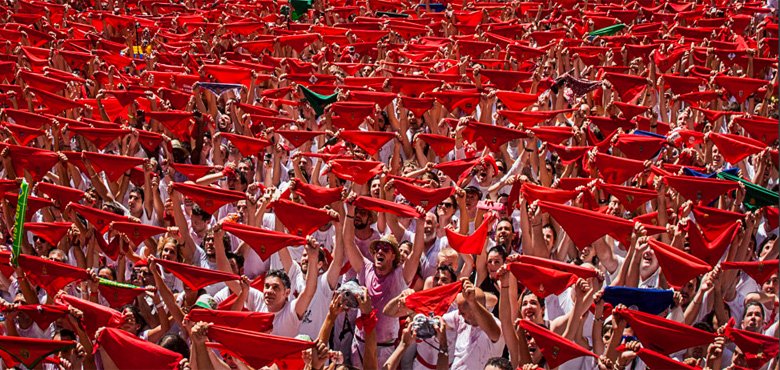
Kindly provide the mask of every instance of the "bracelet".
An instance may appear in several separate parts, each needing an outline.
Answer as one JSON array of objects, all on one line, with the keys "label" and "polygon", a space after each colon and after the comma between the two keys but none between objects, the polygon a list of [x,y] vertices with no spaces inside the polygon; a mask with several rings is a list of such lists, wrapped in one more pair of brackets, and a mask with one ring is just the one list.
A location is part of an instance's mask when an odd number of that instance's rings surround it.
[{"label": "bracelet", "polygon": [[448,348],[439,348],[438,353],[440,356],[444,356],[448,355]]}]

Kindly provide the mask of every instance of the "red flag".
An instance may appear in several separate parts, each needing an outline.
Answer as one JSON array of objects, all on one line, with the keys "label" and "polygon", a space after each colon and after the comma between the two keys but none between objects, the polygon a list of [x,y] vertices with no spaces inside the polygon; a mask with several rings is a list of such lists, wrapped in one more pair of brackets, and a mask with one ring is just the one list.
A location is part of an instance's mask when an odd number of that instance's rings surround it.
[{"label": "red flag", "polygon": [[270,313],[243,311],[209,310],[200,308],[191,310],[186,317],[192,322],[198,322],[202,321],[222,326],[255,332],[270,332],[273,328],[273,322],[275,315]]},{"label": "red flag", "polygon": [[334,175],[344,180],[354,182],[358,184],[365,184],[373,177],[382,172],[384,165],[382,162],[372,161],[368,161],[341,159],[335,159],[328,162]]},{"label": "red flag", "polygon": [[391,213],[400,217],[418,218],[422,216],[418,213],[416,209],[408,205],[396,203],[395,202],[366,196],[359,196],[354,200],[353,204],[355,207],[378,212]]},{"label": "red flag", "polygon": [[0,336],[0,350],[6,367],[14,367],[20,363],[30,369],[34,368],[47,357],[58,352],[67,350],[76,346],[76,341],[59,341],[33,338],[9,336]]},{"label": "red flag", "polygon": [[87,220],[99,233],[101,235],[108,231],[111,222],[115,222],[130,221],[127,217],[118,215],[112,212],[105,211],[75,203],[70,203],[68,206]]},{"label": "red flag", "polygon": [[341,200],[343,189],[342,187],[332,188],[328,188],[305,183],[299,179],[296,178],[292,180],[295,183],[293,192],[302,198],[306,204],[315,208],[321,208],[334,202]]},{"label": "red flag", "polygon": [[663,354],[641,347],[637,354],[648,367],[652,369],[679,370],[695,370],[700,368],[691,366],[673,359]]},{"label": "red flag", "polygon": [[130,130],[105,128],[81,127],[69,126],[68,129],[71,133],[79,135],[93,143],[98,149],[103,150],[112,142],[123,137],[131,132]]},{"label": "red flag", "polygon": [[658,195],[656,191],[625,186],[603,183],[597,183],[597,186],[601,189],[614,196],[629,210],[635,210],[650,200],[656,199]]},{"label": "red flag", "polygon": [[751,117],[738,117],[734,119],[734,122],[743,127],[747,133],[755,139],[761,141],[766,144],[771,144],[777,141],[780,130],[779,129],[777,120],[767,118],[759,116],[755,116]]},{"label": "red flag", "polygon": [[219,342],[229,353],[237,357],[249,365],[254,368],[260,368],[271,364],[276,361],[283,359],[291,355],[300,355],[301,350],[302,351],[315,345],[311,342],[267,334],[257,333],[245,330],[215,325],[211,325],[208,330],[208,337],[212,340]]},{"label": "red flag", "polygon": [[293,130],[278,130],[275,132],[283,137],[293,145],[293,147],[298,148],[317,137],[326,133],[322,131],[315,131]]},{"label": "red flag", "polygon": [[456,139],[440,135],[428,134],[418,134],[417,137],[427,143],[438,157],[444,157],[450,152],[454,149],[455,145],[455,140]]},{"label": "red flag", "polygon": [[692,212],[696,222],[705,238],[709,240],[716,238],[733,225],[735,222],[744,218],[744,214],[716,208],[707,207],[699,205],[693,205]]},{"label": "red flag", "polygon": [[223,230],[231,233],[246,243],[265,261],[274,253],[282,248],[290,246],[304,245],[307,244],[306,238],[245,225],[229,222],[223,223]]},{"label": "red flag", "polygon": [[192,125],[193,113],[188,111],[182,111],[173,110],[169,111],[149,111],[145,112],[145,117],[156,120],[172,133],[176,137],[180,140],[185,141],[189,141]]},{"label": "red flag", "polygon": [[29,90],[34,93],[39,103],[46,106],[51,114],[59,114],[68,109],[83,107],[83,104],[48,91],[37,89],[29,86]]},{"label": "red flag", "polygon": [[523,93],[512,91],[506,91],[500,90],[496,92],[496,96],[504,105],[508,110],[515,111],[519,111],[528,107],[538,102],[539,98],[539,94],[531,94]]},{"label": "red flag", "polygon": [[[542,199],[556,203],[563,204],[577,197],[580,192],[575,190],[568,190],[549,188],[528,182],[521,183],[517,182],[513,185],[513,191],[515,187],[519,187],[519,191],[523,196],[525,200],[529,203]],[[510,194],[510,201],[516,201],[520,198],[515,199]]]},{"label": "red flag", "polygon": [[112,308],[117,308],[133,303],[137,296],[146,292],[146,288],[136,287],[125,287],[117,285],[116,286],[112,285],[99,284],[98,289],[102,297],[106,299]]},{"label": "red flag", "polygon": [[214,214],[224,205],[242,200],[246,198],[245,194],[238,191],[224,189],[201,185],[181,183],[174,183],[171,188],[176,191],[178,191],[195,202],[204,210],[210,214]]},{"label": "red flag", "polygon": [[189,180],[194,182],[206,175],[210,173],[215,171],[215,167],[204,165],[199,165],[176,163],[170,163],[170,166],[180,173],[186,176]]},{"label": "red flag", "polygon": [[86,270],[82,269],[63,263],[34,256],[22,254],[18,260],[19,266],[25,271],[25,275],[32,284],[45,290],[49,295],[53,296],[70,283],[89,279],[90,277]]},{"label": "red flag", "polygon": [[752,332],[745,330],[736,329],[733,327],[734,319],[732,318],[726,327],[725,335],[738,346],[745,356],[749,367],[755,369],[761,368],[766,363],[777,356],[780,351],[780,345],[775,337]]},{"label": "red flag", "polygon": [[585,356],[593,357],[597,357],[594,353],[585,349],[565,338],[527,319],[520,320],[520,327],[530,334],[534,339],[550,368],[555,368],[572,359]]},{"label": "red flag", "polygon": [[778,271],[778,264],[780,264],[780,260],[773,260],[742,262],[722,262],[721,266],[724,270],[737,269],[741,270],[754,279],[759,285],[763,285],[770,277]]},{"label": "red flag", "polygon": [[[12,310],[28,315],[40,328],[47,328],[55,321],[69,314],[68,306],[57,304],[48,305],[50,304],[28,304],[14,307]],[[1,311],[7,312],[12,309],[9,307],[4,307]]]},{"label": "red flag", "polygon": [[455,191],[455,187],[433,188],[425,188],[413,185],[403,181],[394,181],[396,190],[410,202],[416,206],[422,206],[427,212],[452,195]]},{"label": "red flag", "polygon": [[107,328],[100,332],[100,334],[96,339],[96,350],[101,349],[109,356],[114,364],[121,370],[145,369],[152,370],[178,370],[182,355],[147,341],[143,340],[132,334],[121,329]]},{"label": "red flag", "polygon": [[125,235],[134,245],[138,245],[145,240],[154,236],[167,232],[166,228],[143,224],[135,222],[111,222],[110,228]]},{"label": "red flag", "polygon": [[348,130],[340,132],[339,137],[358,146],[372,156],[376,154],[385,144],[396,137],[396,133],[392,132],[381,132],[352,130]]},{"label": "red flag", "polygon": [[280,199],[273,203],[273,209],[276,216],[287,228],[288,233],[299,236],[306,236],[313,233],[322,226],[333,220],[327,211],[318,208],[296,203],[288,200]]},{"label": "red flag", "polygon": [[567,165],[575,161],[579,160],[588,152],[593,149],[593,146],[569,146],[559,145],[552,143],[547,144],[548,149],[555,152],[561,160],[564,165]]},{"label": "red flag", "polygon": [[517,262],[535,266],[539,266],[573,274],[580,278],[585,279],[593,278],[599,276],[598,271],[592,268],[579,266],[572,263],[566,263],[544,258],[535,257],[527,255],[521,255],[514,260]]},{"label": "red flag", "polygon": [[620,96],[622,102],[630,102],[637,98],[644,90],[647,85],[647,78],[638,76],[610,72],[606,72],[603,77],[611,82],[615,90]]},{"label": "red flag", "polygon": [[28,171],[32,178],[32,182],[39,182],[54,165],[58,163],[60,159],[57,153],[36,148],[4,144],[0,149],[4,147],[9,150],[9,154],[13,167],[15,173],[17,177],[24,177],[24,170]]},{"label": "red flag", "polygon": [[627,134],[620,134],[615,145],[625,156],[631,159],[644,161],[650,159],[655,156],[666,143],[666,139],[651,136]]},{"label": "red flag", "polygon": [[144,164],[144,158],[131,157],[118,155],[113,155],[90,152],[83,152],[83,157],[91,163],[96,172],[103,171],[108,179],[112,181],[116,181],[120,179],[124,173],[136,166]]},{"label": "red flag", "polygon": [[698,276],[707,273],[713,268],[706,262],[694,256],[672,246],[653,239],[648,239],[648,244],[654,252],[669,285],[676,289],[679,289]]},{"label": "red flag", "polygon": [[770,84],[770,81],[758,79],[743,77],[727,76],[722,74],[715,77],[715,82],[722,87],[741,104],[745,102],[747,98],[756,92],[760,88]]},{"label": "red flag", "polygon": [[265,148],[271,144],[267,140],[248,137],[249,136],[242,136],[237,134],[225,133],[220,133],[221,136],[229,140],[239,151],[244,156],[248,156],[257,155],[265,150]]},{"label": "red flag", "polygon": [[122,313],[108,307],[95,303],[64,294],[59,297],[62,303],[73,307],[81,311],[84,315],[79,321],[84,327],[90,338],[94,338],[96,331],[102,327],[108,327],[115,328],[121,326],[124,320]]},{"label": "red flag", "polygon": [[347,122],[350,127],[357,128],[368,117],[375,113],[375,104],[368,102],[335,102],[329,105],[329,109]]},{"label": "red flag", "polygon": [[37,192],[45,194],[51,199],[56,202],[61,210],[64,210],[69,203],[78,203],[84,196],[84,192],[80,190],[69,187],[62,186],[44,182],[39,182],[35,188]]},{"label": "red flag", "polygon": [[465,254],[481,254],[484,249],[488,230],[495,219],[495,218],[492,214],[488,214],[483,219],[480,225],[472,235],[461,235],[449,229],[445,229],[449,245],[460,253]]},{"label": "red flag", "polygon": [[509,141],[521,138],[526,138],[527,134],[522,131],[499,126],[481,123],[474,121],[469,121],[466,128],[463,132],[464,137],[470,141],[475,142],[480,146],[487,146],[492,152],[499,152],[501,146]]},{"label": "red flag", "polygon": [[438,163],[433,167],[441,171],[453,181],[456,182],[467,172],[479,163],[479,158],[473,158],[471,159],[467,159],[457,160],[446,162]]},{"label": "red flag", "polygon": [[748,156],[761,152],[767,145],[759,141],[741,135],[729,134],[710,133],[709,138],[718,148],[720,153],[727,162],[734,164],[736,164]]},{"label": "red flag", "polygon": [[601,153],[597,153],[595,158],[596,166],[602,179],[608,183],[615,184],[621,184],[632,178],[637,174],[645,170],[645,166],[643,161],[635,160],[613,156]]},{"label": "red flag", "polygon": [[224,281],[237,280],[242,279],[238,275],[210,269],[198,267],[192,265],[160,259],[154,260],[169,272],[173,274],[192,290],[196,291],[204,287]]},{"label": "red flag", "polygon": [[508,264],[508,269],[518,280],[522,284],[541,299],[551,294],[555,295],[560,294],[570,286],[577,282],[578,277],[571,273],[550,268],[530,264],[513,262]]},{"label": "red flag", "polygon": [[688,200],[696,201],[707,204],[714,200],[721,195],[727,192],[738,188],[738,183],[731,181],[698,177],[690,176],[664,176],[664,180],[666,184],[673,188]]},{"label": "red flag", "polygon": [[405,303],[406,307],[417,313],[427,315],[432,313],[437,316],[445,315],[449,309],[456,297],[462,290],[463,282],[457,281],[452,283],[429,289],[416,292],[411,294],[405,298]]},{"label": "red flag", "polygon": [[57,246],[62,238],[65,236],[72,226],[72,222],[26,222],[24,225],[24,230],[29,231],[43,239],[53,246]]},{"label": "red flag", "polygon": [[[618,313],[629,323],[634,332],[634,334],[642,343],[645,348],[667,355],[690,347],[706,345],[712,342],[715,338],[716,334],[707,332],[699,329],[657,316],[639,311],[626,309],[614,309],[613,314]],[[670,338],[674,338],[674,340],[667,340]]]}]

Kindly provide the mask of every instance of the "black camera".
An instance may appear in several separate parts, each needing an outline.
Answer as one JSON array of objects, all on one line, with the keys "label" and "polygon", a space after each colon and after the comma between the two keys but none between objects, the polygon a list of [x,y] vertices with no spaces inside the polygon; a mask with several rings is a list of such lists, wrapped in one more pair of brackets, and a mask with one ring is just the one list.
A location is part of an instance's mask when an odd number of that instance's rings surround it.
[{"label": "black camera", "polygon": [[358,296],[360,296],[363,294],[363,290],[361,286],[354,280],[349,280],[336,290],[341,295],[342,299],[342,303],[345,307],[352,308],[357,308],[359,304]]},{"label": "black camera", "polygon": [[440,325],[439,319],[434,317],[430,317],[422,314],[418,314],[414,316],[412,321],[411,328],[415,334],[418,339],[426,339],[431,338],[436,336],[438,329]]}]

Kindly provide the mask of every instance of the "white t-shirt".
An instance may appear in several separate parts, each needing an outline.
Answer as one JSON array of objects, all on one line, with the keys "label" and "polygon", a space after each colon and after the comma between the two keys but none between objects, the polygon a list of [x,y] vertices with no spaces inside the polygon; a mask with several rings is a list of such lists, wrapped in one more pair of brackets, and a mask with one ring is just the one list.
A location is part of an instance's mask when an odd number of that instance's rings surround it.
[{"label": "white t-shirt", "polygon": [[[317,289],[301,321],[299,332],[307,335],[313,339],[317,339],[321,327],[327,315],[331,299],[333,295],[333,290],[328,282],[326,273],[318,276]],[[303,274],[298,264],[294,262],[290,275],[296,296],[304,290],[306,283],[306,275]]]},{"label": "white t-shirt", "polygon": [[[268,308],[264,301],[263,293],[255,288],[251,288],[245,304],[245,308],[250,311],[257,312],[274,313],[273,329],[271,333],[275,335],[283,336],[292,338],[298,335],[301,321],[295,312],[295,303],[297,300],[288,300],[279,312],[271,312]],[[214,298],[217,303],[221,303],[231,295],[230,289],[226,287],[217,293]]]},{"label": "white t-shirt", "polygon": [[[452,365],[449,369],[460,370],[482,369],[490,358],[501,356],[505,345],[503,336],[499,336],[499,338],[496,342],[492,342],[488,336],[481,328],[467,324],[458,311],[454,311],[441,316],[448,328],[452,328],[456,333],[455,347]],[[493,318],[500,327],[500,320]]]}]

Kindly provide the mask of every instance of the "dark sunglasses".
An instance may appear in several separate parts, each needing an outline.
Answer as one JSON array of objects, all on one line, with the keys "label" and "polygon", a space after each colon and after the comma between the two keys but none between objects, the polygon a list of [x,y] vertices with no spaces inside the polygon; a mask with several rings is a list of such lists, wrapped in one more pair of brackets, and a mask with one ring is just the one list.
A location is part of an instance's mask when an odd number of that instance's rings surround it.
[{"label": "dark sunglasses", "polygon": [[454,207],[453,203],[449,202],[444,202],[439,205],[445,208],[452,208]]}]

